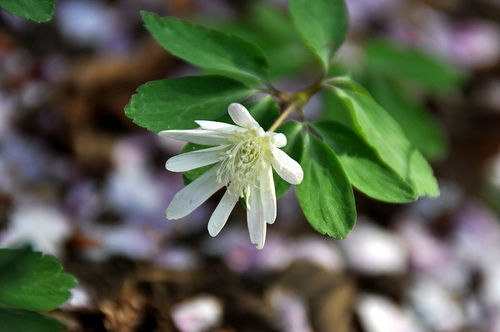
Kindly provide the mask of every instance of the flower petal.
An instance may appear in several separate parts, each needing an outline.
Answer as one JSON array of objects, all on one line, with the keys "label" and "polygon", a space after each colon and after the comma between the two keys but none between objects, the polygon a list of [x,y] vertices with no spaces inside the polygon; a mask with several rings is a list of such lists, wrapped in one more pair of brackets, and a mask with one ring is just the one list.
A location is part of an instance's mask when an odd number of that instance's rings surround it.
[{"label": "flower petal", "polygon": [[238,125],[246,128],[251,129],[256,126],[261,129],[261,127],[258,122],[254,119],[246,108],[242,105],[238,103],[233,103],[229,105],[228,110],[230,116],[233,121]]},{"label": "flower petal", "polygon": [[216,165],[195,180],[176,194],[167,209],[166,213],[167,219],[179,219],[188,215],[203,203],[218,190],[225,185],[222,183],[218,183],[216,179],[216,173],[219,167]]},{"label": "flower petal", "polygon": [[270,132],[266,132],[267,135],[273,139],[272,142],[276,147],[280,148],[286,146],[287,142],[287,139],[285,135],[281,133]]},{"label": "flower petal", "polygon": [[273,174],[271,166],[269,165],[268,169],[263,171],[260,177],[260,191],[264,218],[267,223],[273,224],[275,220],[277,215],[276,198],[275,187],[273,179]]},{"label": "flower petal", "polygon": [[218,205],[214,211],[208,223],[208,231],[211,236],[214,237],[219,234],[219,233],[224,226],[228,218],[239,198],[238,196],[233,193],[228,189],[225,193],[223,197]]},{"label": "flower petal", "polygon": [[249,129],[238,126],[230,124],[223,123],[212,121],[207,121],[202,120],[198,121],[194,121],[199,124],[202,129],[211,131],[216,132],[222,135],[226,135],[229,138],[234,140],[235,139],[234,135],[247,131]]},{"label": "flower petal", "polygon": [[254,190],[248,198],[250,207],[247,211],[247,219],[250,237],[252,243],[256,244],[257,249],[262,249],[265,243],[266,233],[266,222],[265,222],[262,204],[260,190]]},{"label": "flower petal", "polygon": [[197,123],[202,129],[207,130],[215,131],[222,130],[235,129],[233,130],[240,129],[240,127],[231,124],[215,121],[200,120],[196,120],[195,123]]},{"label": "flower petal", "polygon": [[174,172],[183,172],[191,170],[219,162],[219,159],[221,156],[227,149],[229,145],[223,145],[210,148],[189,152],[175,156],[167,160],[165,166],[167,170]]},{"label": "flower petal", "polygon": [[292,184],[301,184],[303,177],[303,171],[299,163],[298,163],[284,152],[278,148],[272,147],[272,153],[274,157],[271,164],[278,175],[286,181]]},{"label": "flower petal", "polygon": [[166,130],[159,132],[159,136],[164,136],[175,139],[198,144],[207,145],[221,145],[230,144],[232,135],[215,131],[208,130],[192,129],[187,130]]}]

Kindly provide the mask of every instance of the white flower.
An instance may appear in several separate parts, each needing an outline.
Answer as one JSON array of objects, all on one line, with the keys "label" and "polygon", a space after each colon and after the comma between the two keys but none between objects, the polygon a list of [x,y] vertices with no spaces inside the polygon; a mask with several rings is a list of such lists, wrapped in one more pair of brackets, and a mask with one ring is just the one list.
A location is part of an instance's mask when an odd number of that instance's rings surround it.
[{"label": "white flower", "polygon": [[237,125],[211,121],[195,121],[201,128],[189,130],[164,130],[159,135],[198,144],[216,146],[209,148],[186,153],[170,158],[166,163],[166,168],[171,171],[182,172],[213,164],[214,166],[176,194],[166,211],[167,219],[179,219],[188,215],[222,187],[227,186],[227,190],[208,222],[208,231],[211,236],[216,236],[224,226],[239,197],[246,196],[248,226],[251,240],[260,250],[264,246],[266,234],[266,223],[273,224],[276,218],[276,198],[272,168],[286,181],[292,184],[298,184],[302,181],[303,173],[301,166],[279,148],[286,145],[286,136],[280,133],[265,132],[244,106],[233,102],[228,109],[229,115]]}]

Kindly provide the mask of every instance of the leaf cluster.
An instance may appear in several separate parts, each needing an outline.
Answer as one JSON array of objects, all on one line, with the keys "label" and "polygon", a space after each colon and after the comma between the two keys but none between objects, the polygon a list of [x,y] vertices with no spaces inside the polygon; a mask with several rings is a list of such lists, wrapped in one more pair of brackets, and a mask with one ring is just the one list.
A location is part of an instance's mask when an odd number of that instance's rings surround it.
[{"label": "leaf cluster", "polygon": [[[363,46],[361,60],[355,64],[344,64],[355,79],[363,84],[372,95],[375,100],[395,119],[402,128],[407,138],[428,158],[432,160],[439,160],[445,157],[447,150],[447,138],[442,126],[436,119],[426,105],[429,98],[436,98],[447,97],[465,82],[467,73],[452,66],[436,57],[418,50],[388,43],[377,39],[367,41]],[[325,96],[325,117],[334,119],[340,116],[336,100],[330,96]],[[332,70],[342,70],[338,66]]]},{"label": "leaf cluster", "polygon": [[[394,203],[410,202],[424,195],[439,196],[439,188],[430,166],[420,151],[427,144],[419,131],[411,131],[411,121],[415,119],[429,126],[433,135],[428,140],[439,140],[440,132],[425,113],[418,110],[419,104],[401,98],[401,93],[393,89],[391,85],[399,79],[395,72],[400,70],[403,75],[434,89],[454,88],[459,80],[459,74],[424,55],[396,50],[383,44],[368,46],[366,67],[372,69],[370,75],[363,76],[363,82],[376,82],[378,103],[366,89],[346,76],[336,74],[338,63],[335,56],[345,39],[348,31],[348,14],[344,0],[289,0],[289,13],[283,13],[268,5],[258,4],[251,9],[251,18],[240,22],[227,22],[214,28],[215,24],[197,25],[171,17],[160,18],[156,14],[142,12],[143,23],[153,36],[167,51],[199,68],[208,75],[168,79],[147,83],[139,88],[125,109],[126,115],[139,125],[154,131],[195,128],[194,120],[211,120],[231,122],[226,113],[227,107],[232,102],[244,103],[262,126],[286,134],[288,142],[283,150],[300,163],[304,171],[304,181],[296,187],[297,196],[306,218],[318,232],[337,238],[345,238],[355,224],[356,216],[353,187],[366,195],[378,200]],[[277,76],[302,74],[306,68],[316,68],[320,78],[307,88],[290,93],[280,91],[271,83]],[[323,120],[308,123],[303,108],[312,96],[320,93],[325,97]],[[287,191],[290,185],[275,175],[276,193],[278,197]],[[297,111],[301,121],[283,121],[280,111],[286,116],[291,109]],[[205,172],[205,167],[183,174],[187,183]],[[388,112],[383,105],[392,110],[402,104],[410,115],[398,116],[397,112]],[[188,143],[183,152],[206,147]],[[430,156],[441,154],[439,145],[435,150],[429,149],[425,152]],[[439,79],[429,79],[423,70],[435,72]],[[255,103],[245,103],[250,98],[263,98]],[[417,69],[407,68],[407,63],[417,63]],[[384,84],[377,84],[380,77]]]}]

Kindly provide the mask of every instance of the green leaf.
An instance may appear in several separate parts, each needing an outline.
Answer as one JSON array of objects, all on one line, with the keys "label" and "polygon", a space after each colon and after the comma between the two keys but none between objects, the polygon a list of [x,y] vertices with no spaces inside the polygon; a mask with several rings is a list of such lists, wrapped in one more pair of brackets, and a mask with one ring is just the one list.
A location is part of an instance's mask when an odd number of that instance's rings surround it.
[{"label": "green leaf", "polygon": [[380,106],[376,103],[370,95],[359,85],[347,79],[336,81],[334,90],[332,92],[337,94],[345,103],[348,107],[355,122],[357,129],[377,151],[381,158],[412,186],[418,195],[439,196],[439,188],[436,179],[434,178],[432,169],[425,159],[415,146],[410,143],[405,136],[403,131],[396,121]]},{"label": "green leaf", "polygon": [[258,81],[266,81],[268,74],[268,66],[266,58],[260,49],[253,44],[238,37],[230,35],[214,30],[191,24],[173,17],[160,18],[155,14],[142,11],[141,15],[146,27],[161,46],[174,55],[200,67],[240,75]]},{"label": "green leaf", "polygon": [[342,0],[289,0],[290,11],[295,25],[308,43],[319,56],[322,61],[325,70],[328,70],[333,57],[335,53],[340,47],[346,38],[348,27],[348,14],[345,2]]},{"label": "green leaf", "polygon": [[228,106],[233,102],[238,102],[257,91],[237,81],[223,76],[193,76],[189,77],[178,78],[148,82],[137,89],[137,94],[133,95],[129,103],[125,108],[125,114],[138,125],[156,132],[172,129],[188,129],[197,127],[195,120],[214,120],[227,113]]},{"label": "green leaf", "polygon": [[76,285],[76,281],[74,277],[70,275],[61,273],[63,268],[59,262],[53,257],[44,255],[39,252],[34,252],[28,249],[15,250],[9,249],[0,249],[0,303],[10,306],[28,310],[44,311],[56,308],[64,303],[71,295],[69,289]]},{"label": "green leaf", "polygon": [[249,41],[258,46],[263,52],[268,60],[271,79],[297,73],[307,70],[309,76],[314,76],[310,74],[318,71],[318,76],[323,66],[317,66],[317,61],[315,53],[304,43],[302,38],[295,28],[291,21],[289,16],[272,5],[260,1],[250,2],[250,7],[248,11],[248,15],[243,18],[239,17],[236,20],[220,23],[220,21],[212,22],[213,26],[224,32],[232,34]]},{"label": "green leaf", "polygon": [[351,185],[340,163],[334,153],[326,144],[307,132],[305,139],[303,155],[301,163],[304,173],[304,178],[301,184],[296,187],[297,197],[304,213],[306,217],[313,227],[319,232],[337,238],[345,238],[354,226],[356,219],[356,211],[354,202],[354,198]]},{"label": "green leaf", "polygon": [[[295,160],[300,163],[301,161],[303,151],[302,124],[298,122],[292,121],[287,121],[278,128],[276,132],[285,134],[287,138],[287,145],[281,149],[291,157]],[[291,184],[282,179],[276,172],[273,172],[273,176],[276,190],[276,197],[278,198],[284,194],[289,188]]]},{"label": "green leaf", "polygon": [[336,94],[329,91],[324,91],[324,101],[323,118],[326,120],[330,120],[338,122],[351,129],[356,130],[355,122],[351,114],[350,108],[346,104],[343,99]]},{"label": "green leaf", "polygon": [[26,19],[30,19],[39,23],[49,21],[54,13],[55,5],[56,0],[2,0],[0,6],[1,7],[12,14],[19,16]]},{"label": "green leaf", "polygon": [[5,332],[59,332],[63,330],[62,325],[55,320],[47,316],[38,313],[15,310],[4,308],[0,308],[0,322],[1,330]]},{"label": "green leaf", "polygon": [[367,45],[365,52],[366,60],[367,64],[371,70],[377,70],[393,77],[400,78],[403,76],[433,91],[439,91],[457,88],[466,79],[466,74],[462,71],[428,54],[419,51],[401,47],[381,41],[373,41]]},{"label": "green leaf", "polygon": [[398,174],[381,159],[374,148],[368,144],[366,139],[342,124],[332,121],[323,121],[312,124],[314,130],[318,132],[326,143],[335,153],[350,181],[358,190],[373,198],[388,202],[401,203],[412,201],[418,198],[411,186]]},{"label": "green leaf", "polygon": [[368,82],[368,89],[372,93],[375,100],[396,120],[403,130],[407,138],[428,158],[434,160],[438,160],[444,158],[447,150],[447,141],[445,133],[440,125],[427,109],[407,92],[401,84],[379,75],[373,75]]},{"label": "green leaf", "polygon": [[[248,103],[243,104],[258,123],[265,129],[271,126],[274,121],[279,115],[279,106],[273,98],[268,96],[256,102]],[[200,168],[185,172],[183,175],[185,186],[210,169],[214,165],[209,165]],[[211,146],[189,143],[188,142],[180,152],[183,153],[208,148]],[[226,113],[215,121],[234,124],[227,112]]]}]

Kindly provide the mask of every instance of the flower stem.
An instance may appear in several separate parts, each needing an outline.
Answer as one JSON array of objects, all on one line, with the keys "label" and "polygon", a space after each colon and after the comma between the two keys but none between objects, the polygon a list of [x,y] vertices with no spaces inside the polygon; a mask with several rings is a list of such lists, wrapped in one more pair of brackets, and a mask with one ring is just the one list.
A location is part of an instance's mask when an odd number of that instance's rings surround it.
[{"label": "flower stem", "polygon": [[280,115],[276,120],[271,126],[268,131],[273,132],[275,131],[296,107],[298,103],[298,101],[294,101],[296,102],[291,103]]},{"label": "flower stem", "polygon": [[284,121],[290,114],[293,110],[297,108],[300,117],[303,121],[303,115],[302,106],[306,104],[313,95],[320,90],[323,86],[323,82],[320,81],[301,91],[299,91],[291,95],[283,93],[278,96],[281,100],[289,101],[288,100],[292,101],[284,111],[280,115],[268,130],[272,132],[276,130]]}]

